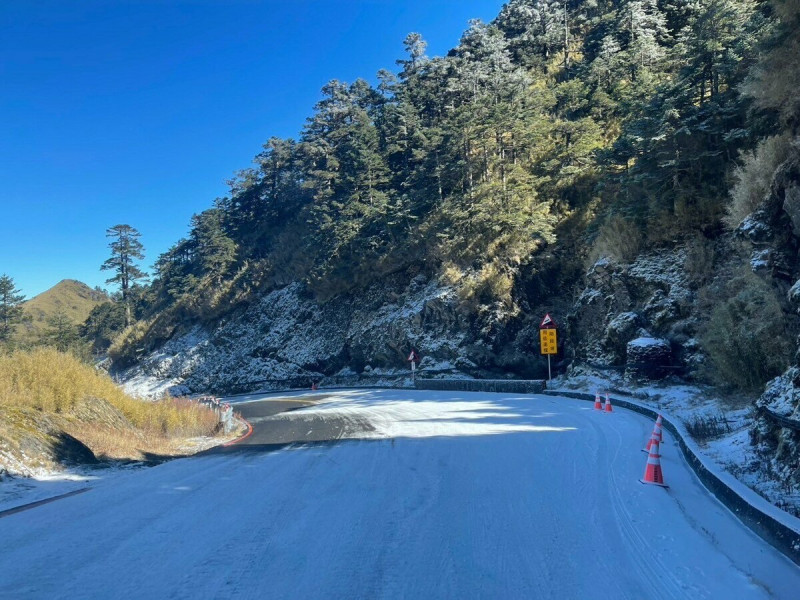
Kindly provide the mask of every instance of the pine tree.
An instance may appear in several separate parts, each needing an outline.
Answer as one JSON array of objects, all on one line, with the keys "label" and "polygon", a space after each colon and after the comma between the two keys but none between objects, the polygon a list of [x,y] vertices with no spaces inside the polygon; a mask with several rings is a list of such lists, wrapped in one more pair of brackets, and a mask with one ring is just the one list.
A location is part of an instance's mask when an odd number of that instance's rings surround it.
[{"label": "pine tree", "polygon": [[400,75],[403,79],[407,79],[413,74],[428,60],[425,54],[427,43],[419,33],[413,32],[408,34],[404,40],[403,44],[409,56],[407,60],[397,60],[396,63],[404,68]]},{"label": "pine tree", "polygon": [[105,282],[119,285],[126,314],[125,325],[129,326],[132,320],[131,316],[130,289],[138,281],[146,279],[146,274],[133,261],[144,258],[144,247],[138,239],[141,235],[136,229],[126,224],[121,224],[110,228],[106,232],[106,236],[114,239],[109,244],[112,256],[103,263],[100,270],[110,270],[115,272],[114,276],[106,280]]},{"label": "pine tree", "polygon": [[91,345],[92,351],[96,354],[100,354],[106,351],[111,344],[115,336],[124,328],[125,316],[124,306],[118,303],[110,302],[105,302],[94,307],[85,321],[79,328],[79,336]]},{"label": "pine tree", "polygon": [[658,69],[660,63],[666,56],[665,44],[669,39],[666,17],[662,14],[655,0],[626,0],[620,5],[619,14],[617,37],[623,41],[628,69],[632,80],[636,80],[644,74]]},{"label": "pine tree", "polygon": [[9,344],[11,340],[16,327],[23,319],[23,312],[22,303],[25,298],[15,286],[12,278],[5,274],[0,277],[0,344]]},{"label": "pine tree", "polygon": [[191,239],[194,245],[195,257],[202,269],[203,274],[211,276],[214,281],[219,282],[236,258],[236,244],[225,232],[222,226],[222,211],[218,209],[210,209],[192,217],[192,224]]},{"label": "pine tree", "polygon": [[759,61],[749,74],[744,85],[744,92],[747,96],[752,97],[759,108],[777,110],[783,124],[787,130],[796,135],[800,129],[800,59],[800,0],[772,0],[770,3],[779,19],[770,38],[766,41]]},{"label": "pine tree", "polygon": [[69,318],[63,310],[59,310],[47,319],[47,328],[42,335],[42,343],[53,347],[60,352],[66,352],[72,349],[75,349],[79,341],[78,328]]}]

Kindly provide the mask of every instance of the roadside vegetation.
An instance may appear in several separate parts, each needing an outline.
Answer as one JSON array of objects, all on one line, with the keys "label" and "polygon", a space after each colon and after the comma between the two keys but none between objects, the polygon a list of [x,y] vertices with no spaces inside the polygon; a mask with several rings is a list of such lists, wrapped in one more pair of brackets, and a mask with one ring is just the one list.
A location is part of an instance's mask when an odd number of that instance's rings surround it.
[{"label": "roadside vegetation", "polygon": [[216,415],[211,411],[188,400],[167,398],[154,402],[140,401],[125,394],[108,376],[85,364],[72,355],[49,348],[40,348],[30,351],[19,351],[0,356],[0,462],[30,464],[47,467],[66,462],[82,462],[88,457],[139,460],[153,457],[192,453],[186,442],[188,438],[214,435],[218,432]]}]

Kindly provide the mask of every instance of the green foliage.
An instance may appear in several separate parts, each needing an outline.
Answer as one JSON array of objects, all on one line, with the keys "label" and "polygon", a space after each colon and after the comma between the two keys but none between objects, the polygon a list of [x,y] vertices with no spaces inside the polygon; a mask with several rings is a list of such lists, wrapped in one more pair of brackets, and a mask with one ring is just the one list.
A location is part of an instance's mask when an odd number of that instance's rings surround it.
[{"label": "green foliage", "polygon": [[228,269],[235,260],[236,254],[236,244],[223,229],[223,215],[220,209],[211,209],[193,217],[191,236],[195,255],[203,271],[218,282],[227,273]]},{"label": "green foliage", "polygon": [[11,341],[17,325],[22,321],[23,315],[23,310],[22,303],[24,300],[24,295],[20,294],[20,290],[16,289],[12,278],[5,274],[0,277],[0,345],[8,345]]},{"label": "green foliage", "polygon": [[710,319],[703,334],[702,343],[713,364],[715,378],[719,383],[748,391],[758,391],[765,383],[785,370],[791,358],[793,337],[787,327],[787,321],[776,298],[775,292],[757,276],[747,269],[743,274],[732,280],[714,304]]},{"label": "green foliage", "polygon": [[[298,140],[270,138],[250,166],[230,180],[230,193],[192,220],[189,234],[156,260],[157,280],[140,296],[151,304],[142,316],[164,336],[172,330],[163,322],[210,318],[253,291],[305,280],[320,302],[411,267],[461,274],[453,279],[470,311],[500,304],[510,313],[516,309],[515,293],[523,267],[534,270],[558,247],[576,214],[592,228],[602,219],[592,253],[628,261],[644,243],[673,242],[693,228],[713,236],[727,203],[726,176],[738,155],[753,149],[771,127],[768,115],[753,120],[753,128],[743,127],[752,104],[740,91],[765,37],[774,30],[764,4],[751,0],[648,0],[600,1],[510,0],[491,24],[474,21],[446,57],[427,58],[424,39],[414,32],[405,39],[399,73],[379,72],[377,88],[360,79],[350,84],[332,79],[325,87]],[[141,325],[129,340],[148,338],[147,326]],[[764,107],[783,107],[790,99],[773,103],[757,100]],[[793,36],[783,25],[783,40]]]},{"label": "green foliage", "polygon": [[93,353],[97,355],[105,352],[109,347],[115,338],[125,328],[125,308],[121,303],[106,302],[95,306],[79,329],[80,338],[90,344]]},{"label": "green foliage", "polygon": [[58,311],[49,317],[47,321],[47,328],[43,333],[41,340],[43,344],[51,346],[62,353],[74,349],[79,345],[79,337],[77,325],[73,323],[66,313],[62,311]]}]

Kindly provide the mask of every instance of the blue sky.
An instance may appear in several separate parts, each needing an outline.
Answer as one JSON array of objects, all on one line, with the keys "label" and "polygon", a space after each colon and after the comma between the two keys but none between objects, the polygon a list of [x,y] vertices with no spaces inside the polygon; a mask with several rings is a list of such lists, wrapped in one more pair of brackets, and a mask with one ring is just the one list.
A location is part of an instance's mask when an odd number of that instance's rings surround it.
[{"label": "blue sky", "polygon": [[28,298],[68,277],[104,287],[109,274],[98,269],[108,255],[106,228],[127,222],[142,232],[147,267],[186,232],[191,215],[210,207],[215,197],[226,195],[225,180],[249,164],[269,136],[296,137],[319,97],[319,90],[330,78],[351,81],[360,76],[373,82],[378,68],[396,69],[394,61],[403,57],[402,39],[411,31],[419,31],[428,42],[428,55],[442,55],[457,43],[470,18],[493,19],[503,4],[501,0],[296,1],[169,1],[165,0],[0,2],[0,218],[0,272],[10,275]]}]

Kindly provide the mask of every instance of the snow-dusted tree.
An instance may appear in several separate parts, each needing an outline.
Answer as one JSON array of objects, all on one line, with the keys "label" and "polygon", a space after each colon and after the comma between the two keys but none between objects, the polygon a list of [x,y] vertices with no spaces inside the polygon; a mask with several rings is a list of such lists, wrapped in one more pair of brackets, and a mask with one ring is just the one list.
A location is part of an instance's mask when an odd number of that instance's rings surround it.
[{"label": "snow-dusted tree", "polygon": [[144,258],[144,247],[138,239],[141,235],[136,229],[126,224],[120,224],[110,228],[106,232],[106,237],[114,238],[109,244],[112,256],[103,263],[100,270],[109,270],[114,271],[115,275],[105,282],[119,285],[126,312],[126,327],[131,324],[130,289],[135,282],[146,278],[146,274],[135,264],[135,260]]},{"label": "snow-dusted tree", "polygon": [[621,47],[614,35],[607,35],[602,40],[599,51],[590,68],[590,80],[601,87],[607,87],[613,85],[616,77],[620,69],[624,62],[624,58],[621,53]]},{"label": "snow-dusted tree", "polygon": [[644,71],[654,71],[667,54],[664,45],[669,38],[666,18],[659,8],[656,0],[626,0],[619,7],[617,28],[618,36],[623,42],[625,49],[625,54],[630,75],[634,79]]},{"label": "snow-dusted tree", "polygon": [[501,11],[498,21],[512,42],[512,50],[517,59],[524,63],[529,64],[539,61],[548,61],[554,53],[564,48],[565,36],[565,21],[566,3],[562,0],[512,0]]},{"label": "snow-dusted tree", "polygon": [[408,55],[408,59],[401,59],[396,61],[397,64],[403,67],[400,77],[406,79],[415,72],[423,64],[428,60],[425,54],[427,43],[419,33],[413,32],[407,35],[403,42],[403,45]]}]

